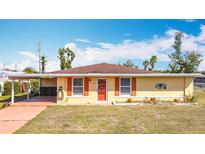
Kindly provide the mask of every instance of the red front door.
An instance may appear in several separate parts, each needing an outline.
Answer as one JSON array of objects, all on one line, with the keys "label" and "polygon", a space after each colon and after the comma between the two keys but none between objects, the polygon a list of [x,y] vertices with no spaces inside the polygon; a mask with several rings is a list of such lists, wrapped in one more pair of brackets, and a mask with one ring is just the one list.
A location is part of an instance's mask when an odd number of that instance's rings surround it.
[{"label": "red front door", "polygon": [[98,79],[98,100],[101,101],[106,101],[106,79]]}]

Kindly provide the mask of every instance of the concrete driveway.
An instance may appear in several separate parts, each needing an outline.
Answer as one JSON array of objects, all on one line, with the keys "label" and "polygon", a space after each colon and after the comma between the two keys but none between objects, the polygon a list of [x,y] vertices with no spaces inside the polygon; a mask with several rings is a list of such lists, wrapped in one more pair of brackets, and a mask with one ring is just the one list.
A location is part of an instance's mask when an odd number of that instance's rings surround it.
[{"label": "concrete driveway", "polygon": [[46,102],[46,98],[42,98],[43,101],[39,102],[39,100],[37,103],[36,98],[37,100],[41,99],[39,97],[35,98],[35,97],[31,99],[28,102],[26,101],[19,102],[4,109],[0,110],[0,134],[9,134],[13,133],[21,127],[30,120],[34,118],[36,116],[41,112],[47,108],[47,106],[54,105],[56,105],[52,102],[48,98]]}]

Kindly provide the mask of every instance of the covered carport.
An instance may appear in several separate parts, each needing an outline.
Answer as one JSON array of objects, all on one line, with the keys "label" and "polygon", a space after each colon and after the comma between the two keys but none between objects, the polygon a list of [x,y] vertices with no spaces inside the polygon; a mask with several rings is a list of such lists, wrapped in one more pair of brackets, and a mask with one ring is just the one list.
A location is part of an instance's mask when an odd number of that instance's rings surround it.
[{"label": "covered carport", "polygon": [[[56,77],[50,74],[17,74],[19,75],[8,74],[8,80],[12,81],[11,82],[11,102],[9,103],[14,104],[15,102],[15,90],[14,88],[15,80],[23,80],[28,82],[27,87],[27,102],[35,102],[45,101],[45,98],[53,102],[55,100],[56,103],[57,84]],[[31,91],[30,80],[32,79],[36,79],[40,80],[39,85],[39,96],[34,99],[33,99],[30,101],[30,95]],[[35,100],[39,99],[38,100],[38,101]],[[46,92],[49,91],[51,92]]]}]

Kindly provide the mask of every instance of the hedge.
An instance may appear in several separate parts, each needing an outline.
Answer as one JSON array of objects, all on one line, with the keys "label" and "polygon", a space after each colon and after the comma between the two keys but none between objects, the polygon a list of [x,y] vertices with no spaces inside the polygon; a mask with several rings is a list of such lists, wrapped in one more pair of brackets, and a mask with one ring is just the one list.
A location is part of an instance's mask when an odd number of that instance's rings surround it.
[{"label": "hedge", "polygon": [[[6,81],[4,84],[4,95],[11,95],[11,91],[12,83],[10,81]],[[14,85],[14,93],[17,94],[20,92],[20,83],[19,82],[15,82]]]}]

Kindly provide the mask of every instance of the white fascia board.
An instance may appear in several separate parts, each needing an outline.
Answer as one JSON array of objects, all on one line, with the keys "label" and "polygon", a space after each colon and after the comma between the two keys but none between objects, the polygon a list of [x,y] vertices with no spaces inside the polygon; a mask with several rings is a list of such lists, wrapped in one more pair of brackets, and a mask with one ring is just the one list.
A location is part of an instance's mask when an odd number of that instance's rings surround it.
[{"label": "white fascia board", "polygon": [[11,78],[46,78],[63,77],[73,77],[71,76],[77,77],[81,77],[79,76],[86,77],[113,77],[117,76],[124,77],[205,77],[204,75],[200,74],[190,74],[186,73],[180,74],[175,73],[171,74],[167,73],[158,73],[142,74],[107,74],[93,73],[89,73],[87,74],[14,74],[8,74],[8,77]]}]

